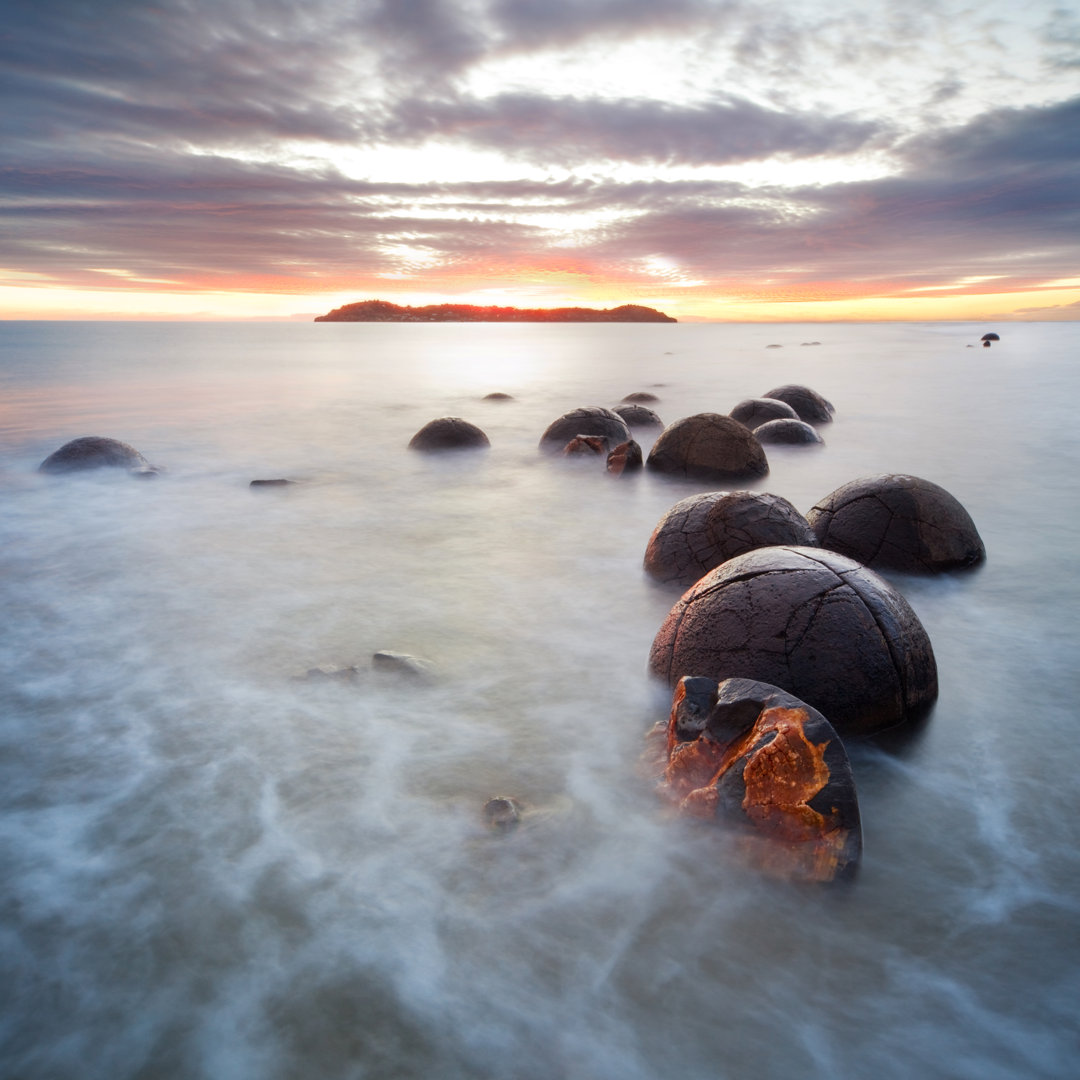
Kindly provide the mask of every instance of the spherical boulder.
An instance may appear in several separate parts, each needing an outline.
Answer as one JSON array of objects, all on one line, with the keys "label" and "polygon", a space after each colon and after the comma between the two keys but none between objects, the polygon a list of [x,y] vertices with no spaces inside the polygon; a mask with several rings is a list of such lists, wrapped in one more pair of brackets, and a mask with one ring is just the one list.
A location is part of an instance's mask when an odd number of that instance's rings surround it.
[{"label": "spherical boulder", "polygon": [[631,438],[630,430],[625,421],[616,413],[604,407],[590,406],[576,409],[564,414],[551,423],[542,435],[539,446],[541,450],[553,453],[561,451],[570,440],[580,435],[598,435],[610,438],[612,445],[627,441]]},{"label": "spherical boulder", "polygon": [[764,450],[751,431],[731,417],[713,413],[699,413],[676,421],[661,432],[651,450],[646,462],[648,467],[659,472],[704,479],[749,479],[766,475],[769,469]]},{"label": "spherical boulder", "polygon": [[798,419],[797,413],[791,405],[778,399],[764,398],[750,398],[740,402],[729,412],[731,417],[752,430],[771,420],[780,419]]},{"label": "spherical boulder", "polygon": [[906,474],[884,474],[853,480],[829,494],[812,508],[807,517],[822,546],[873,567],[923,574],[975,566],[985,559],[985,546],[968,512],[956,498],[938,484]]},{"label": "spherical boulder", "polygon": [[663,422],[656,412],[642,405],[630,403],[631,404],[619,404],[612,407],[612,411],[618,415],[631,427],[664,427]]},{"label": "spherical boulder", "polygon": [[833,405],[817,392],[805,386],[794,384],[786,384],[767,392],[764,397],[782,400],[794,409],[799,419],[811,423],[826,423],[832,420],[835,409]]},{"label": "spherical boulder", "polygon": [[642,391],[628,393],[621,401],[629,403],[652,403],[660,400],[658,396],[650,392]]},{"label": "spherical boulder", "polygon": [[806,520],[789,501],[773,494],[744,491],[712,491],[691,496],[676,503],[660,520],[649,539],[644,560],[644,571],[658,581],[689,585],[726,560],[761,547],[780,545],[817,546],[817,539]]},{"label": "spherical boulder", "polygon": [[842,736],[865,736],[922,716],[936,699],[938,690],[936,662],[928,635],[907,601],[880,576],[850,558],[811,547],[787,546],[758,549],[725,562],[693,584],[672,608],[653,641],[649,659],[649,672],[673,686],[686,674],[722,680],[739,676],[777,685],[822,712]]},{"label": "spherical boulder", "polygon": [[437,452],[449,450],[484,448],[491,446],[486,434],[477,425],[458,417],[443,417],[430,421],[413,436],[408,445],[408,449],[430,452]]},{"label": "spherical boulder", "polygon": [[685,676],[676,684],[669,719],[662,732],[648,735],[654,748],[661,747],[657,793],[687,817],[734,826],[744,849],[764,870],[803,880],[826,882],[853,876],[862,850],[861,824],[855,784],[846,749],[832,725],[813,707],[775,686],[758,681],[734,678],[719,682],[706,677]]},{"label": "spherical boulder", "polygon": [[777,419],[766,422],[754,429],[754,434],[763,445],[776,444],[824,444],[823,437],[808,423],[798,419]]},{"label": "spherical boulder", "polygon": [[123,468],[136,475],[147,476],[155,475],[159,470],[153,466],[133,447],[128,444],[112,438],[95,436],[85,436],[69,441],[41,462],[37,471],[56,474],[104,468]]}]

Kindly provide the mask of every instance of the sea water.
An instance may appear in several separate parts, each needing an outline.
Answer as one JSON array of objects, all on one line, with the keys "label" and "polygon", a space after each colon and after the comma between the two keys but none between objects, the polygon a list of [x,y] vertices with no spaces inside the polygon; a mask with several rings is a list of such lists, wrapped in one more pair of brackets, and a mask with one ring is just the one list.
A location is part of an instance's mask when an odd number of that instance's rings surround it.
[{"label": "sea water", "polygon": [[[0,1070],[10,1078],[551,1078],[1067,1077],[1080,1071],[1080,679],[1079,332],[1076,324],[726,325],[14,324],[0,324]],[[562,412],[648,390],[663,421],[731,407],[788,381],[813,386],[837,406],[822,447],[768,447],[770,475],[747,486],[785,496],[801,510],[856,476],[903,471],[941,484],[969,509],[989,552],[982,569],[932,578],[891,576],[930,633],[942,689],[929,723],[899,745],[851,745],[866,852],[854,887],[840,890],[770,881],[742,863],[722,832],[667,819],[634,771],[644,732],[667,712],[667,692],[646,677],[649,643],[680,590],[650,583],[640,564],[654,524],[681,497],[719,487],[540,454],[540,434]],[[56,478],[35,468],[65,441],[88,433],[126,440],[164,471],[151,481],[112,470]],[[439,415],[462,415],[489,434],[490,450],[432,457],[406,450],[416,430]],[[378,676],[367,669],[382,648],[426,657],[440,672],[429,685]],[[521,828],[493,837],[479,813],[490,795],[513,795],[528,808]],[[360,668],[353,681],[295,679],[319,664]],[[251,489],[253,478],[302,483]],[[635,431],[647,453],[656,431]]]}]

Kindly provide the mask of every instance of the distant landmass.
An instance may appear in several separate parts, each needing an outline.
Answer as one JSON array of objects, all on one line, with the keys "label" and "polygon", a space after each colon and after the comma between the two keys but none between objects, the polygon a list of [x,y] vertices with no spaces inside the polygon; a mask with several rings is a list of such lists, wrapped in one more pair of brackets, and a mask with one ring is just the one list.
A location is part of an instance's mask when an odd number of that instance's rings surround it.
[{"label": "distant landmass", "polygon": [[402,306],[380,300],[368,300],[342,306],[315,318],[315,322],[620,322],[643,322],[676,323],[676,319],[649,307],[630,304],[604,310],[575,307],[544,309],[465,305],[449,303],[416,307]]}]

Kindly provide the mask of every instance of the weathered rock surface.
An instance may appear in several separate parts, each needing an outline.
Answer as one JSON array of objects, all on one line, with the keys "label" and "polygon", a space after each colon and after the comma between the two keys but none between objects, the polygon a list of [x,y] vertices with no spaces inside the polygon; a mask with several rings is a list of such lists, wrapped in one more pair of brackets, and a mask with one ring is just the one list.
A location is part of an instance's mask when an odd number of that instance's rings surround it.
[{"label": "weathered rock surface", "polygon": [[779,686],[821,711],[842,736],[871,734],[923,716],[938,696],[937,669],[929,637],[908,602],[879,575],[843,555],[810,547],[787,546],[758,549],[727,561],[701,578],[674,605],[654,639],[649,658],[649,672],[673,686],[686,674],[718,679],[749,678]]},{"label": "weathered rock surface", "polygon": [[570,440],[563,449],[563,456],[594,456],[607,455],[609,450],[609,441],[606,436],[594,435],[579,435]]},{"label": "weathered rock surface", "polygon": [[643,405],[631,404],[620,404],[613,406],[612,411],[618,415],[631,427],[664,427],[663,422],[656,412]]},{"label": "weathered rock surface", "polygon": [[646,463],[648,467],[660,472],[701,479],[748,479],[768,474],[768,463],[764,451],[752,432],[731,417],[713,413],[699,413],[676,421],[663,430],[652,447]]},{"label": "weathered rock surface", "polygon": [[56,474],[104,468],[123,468],[135,475],[150,476],[156,475],[159,470],[148,462],[136,449],[128,444],[112,438],[95,436],[83,436],[67,442],[41,462],[37,471]]},{"label": "weathered rock surface", "polygon": [[458,417],[442,417],[430,421],[413,436],[408,445],[410,449],[428,452],[437,452],[449,450],[485,448],[491,445],[486,434],[477,425]]},{"label": "weathered rock surface", "polygon": [[606,463],[607,472],[614,475],[621,475],[625,473],[639,471],[643,466],[643,455],[640,445],[633,439],[615,446],[608,455]]},{"label": "weathered rock surface", "polygon": [[608,437],[614,445],[631,439],[630,429],[618,414],[604,407],[589,406],[579,408],[564,414],[551,423],[542,435],[539,446],[541,450],[554,453],[561,451],[570,440],[580,435],[598,435]]},{"label": "weathered rock surface", "polygon": [[778,399],[766,398],[750,398],[739,402],[731,411],[729,415],[740,423],[753,430],[770,420],[781,419],[798,419],[797,413],[791,405]]},{"label": "weathered rock surface", "polygon": [[883,474],[853,480],[832,492],[813,507],[807,517],[822,546],[874,567],[924,574],[974,566],[985,560],[985,546],[966,508],[944,488],[927,480],[904,474]]},{"label": "weathered rock surface", "polygon": [[780,399],[790,405],[795,411],[799,419],[811,423],[826,423],[832,421],[835,410],[833,405],[817,392],[807,387],[796,384],[786,384],[767,392],[764,397]]},{"label": "weathered rock surface", "polygon": [[755,435],[763,445],[776,444],[824,444],[823,437],[808,423],[798,419],[775,419],[762,424],[754,430]]},{"label": "weathered rock surface", "polygon": [[726,560],[761,547],[780,545],[817,546],[817,538],[807,521],[790,502],[774,494],[743,491],[714,491],[691,496],[678,502],[661,518],[648,542],[644,562],[644,570],[656,580],[689,585]]},{"label": "weathered rock surface", "polygon": [[719,683],[711,678],[686,676],[676,684],[669,719],[648,734],[649,754],[659,794],[685,816],[732,826],[755,862],[764,870],[803,880],[825,882],[853,876],[862,850],[861,824],[855,784],[846,750],[835,730],[819,711],[778,687],[758,681],[734,678]]}]

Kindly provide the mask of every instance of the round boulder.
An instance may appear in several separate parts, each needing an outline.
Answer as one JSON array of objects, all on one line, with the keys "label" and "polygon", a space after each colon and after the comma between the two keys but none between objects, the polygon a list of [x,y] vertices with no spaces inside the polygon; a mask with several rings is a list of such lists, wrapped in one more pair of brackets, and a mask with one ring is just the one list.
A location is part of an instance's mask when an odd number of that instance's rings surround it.
[{"label": "round boulder", "polygon": [[795,411],[798,418],[810,423],[826,423],[832,420],[835,409],[833,405],[817,392],[807,387],[794,384],[786,384],[767,392],[764,396],[768,398],[776,398],[790,405]]},{"label": "round boulder", "polygon": [[409,449],[432,452],[460,449],[486,448],[490,446],[489,439],[479,427],[459,417],[443,417],[430,421],[413,436],[408,445]]},{"label": "round boulder", "polygon": [[631,404],[621,404],[613,406],[612,411],[619,415],[629,427],[664,427],[663,422],[656,412],[642,405],[630,403]]},{"label": "round boulder", "polygon": [[824,440],[816,430],[807,422],[797,419],[775,419],[767,422],[754,429],[754,434],[762,444],[823,444]]},{"label": "round boulder", "polygon": [[506,402],[514,400],[513,396],[508,393],[498,391],[485,394],[482,400],[496,402]]},{"label": "round boulder", "polygon": [[769,470],[764,450],[751,431],[731,417],[713,413],[699,413],[676,421],[663,430],[652,447],[646,463],[648,467],[660,472],[695,478],[712,479],[746,479],[765,476]]},{"label": "round boulder", "polygon": [[633,403],[654,403],[660,400],[658,396],[650,392],[639,391],[630,393],[624,396],[622,402]]},{"label": "round boulder", "polygon": [[112,438],[93,436],[84,436],[70,441],[48,456],[38,467],[39,471],[56,474],[104,468],[123,468],[136,475],[152,476],[158,472],[133,446]]},{"label": "round boulder", "polygon": [[974,566],[985,559],[985,546],[968,512],[955,497],[937,484],[908,474],[883,474],[854,480],[833,491],[812,508],[807,517],[822,546],[874,567],[924,574]]},{"label": "round boulder", "polygon": [[790,502],[774,494],[743,491],[714,491],[691,496],[675,504],[660,520],[649,539],[644,560],[644,570],[656,580],[684,585],[692,584],[709,571],[729,559],[761,547],[781,545],[817,546],[817,538],[805,519]]},{"label": "round boulder", "polygon": [[561,451],[571,440],[580,435],[594,435],[607,437],[613,445],[630,440],[631,434],[626,422],[616,413],[604,407],[591,406],[578,408],[559,417],[548,426],[540,440],[540,449],[552,453]]},{"label": "round boulder", "polygon": [[929,638],[909,603],[880,576],[858,563],[837,553],[809,547],[787,546],[758,549],[725,562],[701,578],[676,602],[654,639],[649,658],[649,672],[674,687],[685,674],[716,679],[749,678],[779,686],[821,711],[842,736],[865,736],[922,716],[936,699],[938,690],[936,663]]},{"label": "round boulder", "polygon": [[752,430],[771,420],[780,419],[798,419],[797,414],[792,406],[778,399],[766,398],[749,398],[739,403],[729,412],[731,417]]}]

